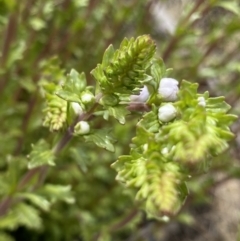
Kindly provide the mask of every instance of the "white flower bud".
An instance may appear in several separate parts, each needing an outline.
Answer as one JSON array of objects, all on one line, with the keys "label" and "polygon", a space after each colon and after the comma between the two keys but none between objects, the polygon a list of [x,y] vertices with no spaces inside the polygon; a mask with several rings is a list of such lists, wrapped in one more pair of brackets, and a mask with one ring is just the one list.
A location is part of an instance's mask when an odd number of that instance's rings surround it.
[{"label": "white flower bud", "polygon": [[131,95],[130,98],[131,102],[139,102],[143,103],[146,102],[149,97],[150,94],[149,93],[147,86],[144,86],[141,90],[140,94],[138,95]]},{"label": "white flower bud", "polygon": [[179,84],[177,80],[172,78],[162,78],[159,85],[158,92],[160,94],[164,101],[173,101],[177,100],[177,94],[179,90],[178,85]]},{"label": "white flower bud", "polygon": [[94,98],[94,96],[90,91],[88,92],[83,93],[81,97],[81,101],[85,104],[87,104],[93,102]]},{"label": "white flower bud", "polygon": [[71,105],[76,115],[82,114],[83,112],[83,110],[79,103],[75,102],[72,102]]},{"label": "white flower bud", "polygon": [[206,102],[204,97],[198,97],[198,105],[204,107],[206,106]]},{"label": "white flower bud", "polygon": [[74,129],[75,134],[81,135],[88,134],[90,130],[90,126],[89,126],[88,122],[84,121],[81,121],[77,123]]},{"label": "white flower bud", "polygon": [[160,107],[158,111],[158,117],[161,122],[168,122],[172,120],[176,117],[177,114],[177,110],[176,109],[173,105],[169,103],[170,104],[166,104]]}]

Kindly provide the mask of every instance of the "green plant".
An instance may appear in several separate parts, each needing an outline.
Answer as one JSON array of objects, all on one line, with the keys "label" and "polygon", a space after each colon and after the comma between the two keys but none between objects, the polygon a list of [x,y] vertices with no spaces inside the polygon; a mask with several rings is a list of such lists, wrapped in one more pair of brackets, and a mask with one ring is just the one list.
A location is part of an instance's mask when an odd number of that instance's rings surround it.
[{"label": "green plant", "polygon": [[[122,9],[115,15],[114,9],[118,6],[112,1],[105,1],[98,5],[93,1],[63,1],[55,5],[50,0],[43,4],[29,1],[25,7],[22,3],[2,1],[4,6],[0,23],[2,27],[8,21],[1,59],[1,96],[2,104],[0,109],[2,122],[1,132],[3,143],[0,148],[1,165],[0,239],[5,240],[21,239],[18,235],[26,235],[28,240],[73,240],[77,238],[84,240],[123,240],[138,229],[145,216],[162,221],[176,217],[189,194],[204,198],[205,183],[195,187],[199,176],[209,171],[211,177],[211,166],[224,169],[231,176],[238,176],[239,169],[223,163],[219,164],[218,159],[228,147],[228,141],[234,137],[229,127],[237,116],[228,113],[230,106],[224,101],[224,97],[210,97],[209,91],[202,91],[203,85],[197,77],[218,76],[215,66],[203,64],[212,51],[208,50],[204,53],[192,47],[188,51],[189,43],[198,36],[186,29],[197,26],[196,19],[191,19],[191,14],[198,11],[201,15],[219,5],[229,10],[229,5],[223,3],[196,1],[181,21],[175,34],[166,46],[162,45],[157,47],[164,60],[160,59],[156,50],[160,36],[140,35],[147,30],[141,30],[138,38],[124,38],[117,50],[111,45],[106,50],[99,65],[102,51],[111,42],[115,43],[130,33],[121,28],[121,24],[132,11],[131,5],[121,5]],[[210,42],[215,49],[222,35],[212,39],[210,35],[201,35],[202,44]],[[187,55],[186,62],[181,65],[181,55],[174,55],[178,49],[184,50]],[[143,20],[134,12],[128,20],[130,26],[137,19],[140,24]],[[237,32],[234,20],[225,26],[233,35]],[[144,16],[143,10],[144,0],[132,5]],[[99,38],[101,24],[105,25],[103,38]],[[84,26],[91,32],[90,37],[84,36]],[[17,32],[16,27],[19,20],[23,27]],[[108,14],[112,14],[112,23],[107,23]],[[226,72],[235,67],[229,62]],[[47,29],[48,23],[52,31],[49,37]],[[192,82],[173,80],[187,78]],[[67,45],[59,40],[64,35]],[[174,70],[166,68],[164,62],[169,66],[174,66]],[[68,11],[63,14],[62,9],[67,6]],[[18,35],[17,42],[13,35]],[[210,96],[220,95],[216,92]],[[75,37],[78,33],[81,39]],[[116,27],[120,31],[113,31]],[[77,17],[73,20],[72,15]]]}]

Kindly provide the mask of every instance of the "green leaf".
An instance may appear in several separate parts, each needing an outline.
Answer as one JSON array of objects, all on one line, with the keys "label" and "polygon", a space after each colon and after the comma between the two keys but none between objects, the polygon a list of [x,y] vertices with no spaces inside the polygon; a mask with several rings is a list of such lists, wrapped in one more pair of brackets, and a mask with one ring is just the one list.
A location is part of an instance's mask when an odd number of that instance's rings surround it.
[{"label": "green leaf", "polygon": [[97,67],[90,72],[97,81],[102,84],[103,86],[104,82],[106,82],[107,79],[103,72],[102,67],[99,63],[97,66]]},{"label": "green leaf", "polygon": [[0,218],[0,228],[2,229],[13,230],[19,227],[20,226],[24,226],[30,229],[39,229],[42,227],[42,223],[38,210],[29,205],[28,205],[24,203],[18,203],[9,213],[4,216]]},{"label": "green leaf", "polygon": [[74,102],[81,103],[81,99],[80,96],[70,91],[62,90],[57,90],[55,94],[59,97],[69,102]]},{"label": "green leaf", "polygon": [[79,74],[76,70],[72,69],[69,74],[68,77],[63,86],[63,89],[58,89],[55,93],[56,95],[65,100],[71,102],[76,102],[81,103],[81,94],[86,88],[86,78],[85,73],[83,73]]},{"label": "green leaf", "polygon": [[142,119],[138,122],[137,126],[142,127],[148,131],[148,132],[155,133],[159,131],[160,125],[159,121],[158,120],[158,116],[156,112],[157,111],[155,107],[153,110],[145,114]]},{"label": "green leaf", "polygon": [[35,168],[39,166],[48,165],[53,166],[55,165],[54,161],[55,157],[53,153],[50,149],[49,144],[44,140],[42,139],[38,141],[36,145],[32,144],[32,150],[30,154],[29,155],[29,159],[28,168],[31,169]]},{"label": "green leaf", "polygon": [[4,232],[0,232],[0,241],[14,241],[14,240],[11,236]]},{"label": "green leaf", "polygon": [[118,120],[120,124],[125,124],[125,116],[131,113],[126,109],[126,107],[124,106],[118,106],[114,107],[109,107],[108,110],[110,116],[112,116]]},{"label": "green leaf", "polygon": [[19,193],[18,192],[17,197],[23,198],[30,201],[33,204],[41,209],[45,211],[49,211],[51,203],[43,197],[39,195],[32,193]]},{"label": "green leaf", "polygon": [[115,140],[109,134],[109,130],[104,129],[102,130],[93,130],[95,131],[91,134],[84,136],[85,141],[88,142],[92,142],[96,144],[96,145],[109,151],[114,152],[115,150],[113,143]]},{"label": "green leaf", "polygon": [[217,131],[218,136],[222,138],[223,139],[227,140],[228,141],[232,139],[233,139],[234,135],[233,133],[227,130],[222,130],[224,129],[219,128],[218,133]]},{"label": "green leaf", "polygon": [[235,1],[231,1],[227,0],[229,1],[223,0],[225,1],[221,1],[216,4],[216,6],[218,6],[223,8],[239,16],[240,12],[240,9],[238,3]]},{"label": "green leaf", "polygon": [[18,41],[18,44],[15,46],[13,50],[9,52],[9,56],[7,60],[7,68],[9,68],[17,61],[22,59],[23,58],[23,54],[26,48],[26,43],[23,41]]},{"label": "green leaf", "polygon": [[71,90],[75,92],[76,93],[78,93],[84,90],[85,90],[86,85],[87,83],[85,74],[83,71],[80,75],[76,70],[72,69],[70,72],[69,77],[70,77],[68,81],[70,82],[69,86],[67,82],[67,86],[71,89],[68,90]]},{"label": "green leaf", "polygon": [[18,222],[22,225],[26,226],[27,228],[34,229],[40,229],[42,226],[42,221],[39,214],[39,211],[31,206],[23,203],[19,203],[16,208],[15,214],[18,218]]},{"label": "green leaf", "polygon": [[102,64],[103,68],[105,68],[110,64],[114,54],[114,49],[113,45],[109,45],[109,46],[105,51],[103,57]]},{"label": "green leaf", "polygon": [[151,74],[153,77],[155,81],[154,80],[155,87],[154,85],[155,90],[157,89],[160,81],[165,75],[166,69],[164,63],[162,59],[158,59],[154,61],[151,67]]},{"label": "green leaf", "polygon": [[34,93],[32,92],[36,91],[37,88],[35,84],[32,79],[33,78],[25,78],[27,79],[20,80],[19,83],[23,89],[27,90],[29,93]]},{"label": "green leaf", "polygon": [[228,115],[221,115],[220,121],[226,125],[228,125],[232,123],[232,122],[237,120],[238,118],[238,116],[236,115],[230,114],[226,114]]},{"label": "green leaf", "polygon": [[148,142],[150,138],[154,138],[152,133],[150,133],[144,128],[140,126],[137,129],[137,134],[132,140],[133,143],[137,146],[143,145],[147,143],[148,143]]},{"label": "green leaf", "polygon": [[210,110],[208,111],[217,112],[224,113],[228,111],[229,109],[230,111],[231,106],[224,101],[225,99],[225,97],[221,96],[217,97],[208,98],[206,102],[207,103],[206,108]]},{"label": "green leaf", "polygon": [[79,168],[80,168],[83,173],[85,173],[87,172],[89,168],[90,158],[88,154],[85,150],[84,147],[80,148],[75,148],[73,147],[69,149],[70,156],[75,160]]},{"label": "green leaf", "polygon": [[2,229],[13,230],[17,228],[19,224],[18,217],[16,216],[14,211],[10,212],[12,213],[8,213],[8,214],[1,217],[0,218],[0,229]]},{"label": "green leaf", "polygon": [[53,203],[57,201],[63,201],[71,204],[75,202],[75,199],[71,190],[71,186],[69,185],[66,186],[60,185],[46,184],[46,185],[42,187],[39,191],[39,194],[45,196]]},{"label": "green leaf", "polygon": [[184,103],[184,106],[187,106],[192,103],[193,100],[196,100],[198,85],[197,83],[193,83],[183,80],[181,84],[179,92],[179,96],[180,100]]}]

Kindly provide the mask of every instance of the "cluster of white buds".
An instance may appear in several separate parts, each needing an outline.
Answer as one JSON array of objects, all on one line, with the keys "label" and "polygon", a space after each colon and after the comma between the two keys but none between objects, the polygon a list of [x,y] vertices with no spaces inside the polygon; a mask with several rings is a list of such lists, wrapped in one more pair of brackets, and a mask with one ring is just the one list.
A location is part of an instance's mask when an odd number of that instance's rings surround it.
[{"label": "cluster of white buds", "polygon": [[[178,96],[177,95],[179,90],[178,85],[178,81],[172,78],[164,78],[160,80],[159,89],[158,87],[158,92],[161,96],[162,100],[166,102],[171,102],[176,101]],[[160,108],[158,110],[158,117],[159,121],[164,122],[168,122],[172,120],[176,117],[177,113],[177,111],[175,107],[171,103],[167,103],[160,106]]]},{"label": "cluster of white buds", "polygon": [[[176,101],[178,97],[177,95],[179,90],[178,85],[179,84],[177,80],[172,78],[162,78],[159,85],[158,89],[158,93],[163,101],[166,102],[172,102]],[[166,104],[161,105],[158,111],[158,117],[161,122],[168,122],[172,120],[176,117],[177,111],[175,107],[170,103],[166,103]],[[141,90],[139,95],[132,95],[131,94],[130,99],[132,103],[145,103],[148,99],[150,95],[149,91],[146,85]]]}]

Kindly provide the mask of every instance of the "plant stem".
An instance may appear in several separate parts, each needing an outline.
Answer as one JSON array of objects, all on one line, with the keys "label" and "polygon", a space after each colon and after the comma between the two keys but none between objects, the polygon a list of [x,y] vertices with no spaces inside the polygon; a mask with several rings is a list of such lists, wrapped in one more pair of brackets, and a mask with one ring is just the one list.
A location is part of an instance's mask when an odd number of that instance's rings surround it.
[{"label": "plant stem", "polygon": [[29,122],[36,103],[37,101],[37,95],[34,95],[28,103],[28,107],[23,119],[22,123],[21,128],[23,134],[18,138],[16,148],[15,146],[14,155],[16,156],[21,152],[23,144],[24,139],[24,135],[26,132],[28,125]]},{"label": "plant stem", "polygon": [[40,171],[41,167],[36,167],[36,168],[29,170],[23,177],[20,181],[18,185],[17,190],[19,191],[25,187],[25,185],[27,185],[32,178]]},{"label": "plant stem", "polygon": [[0,217],[4,216],[7,212],[11,205],[13,201],[12,197],[11,196],[7,196],[9,197],[6,197],[1,201],[0,206]]},{"label": "plant stem", "polygon": [[[110,232],[115,232],[122,228],[126,225],[138,214],[139,210],[136,208],[134,208],[134,209],[130,211],[127,215],[123,217],[124,218],[115,224],[109,227],[108,230]],[[92,238],[91,237],[91,241],[96,241],[100,238],[101,234],[99,231],[98,233],[94,234]]]},{"label": "plant stem", "polygon": [[1,64],[3,67],[6,64],[10,48],[12,42],[15,37],[17,29],[17,19],[18,17],[16,12],[13,12],[10,16],[8,20],[8,26],[7,24],[6,32],[4,38],[4,42],[2,48]]},{"label": "plant stem", "polygon": [[139,209],[136,208],[132,210],[131,211],[130,213],[117,223],[111,226],[109,230],[112,232],[116,231],[122,228],[127,224],[138,214],[139,210]]},{"label": "plant stem", "polygon": [[[8,24],[6,28],[3,44],[2,49],[2,55],[0,59],[0,64],[1,68],[4,68],[6,65],[10,49],[12,43],[15,38],[17,30],[18,12],[19,11],[12,12],[8,20]],[[4,74],[0,80],[0,94],[4,89],[4,88],[7,82],[6,74]]]}]

